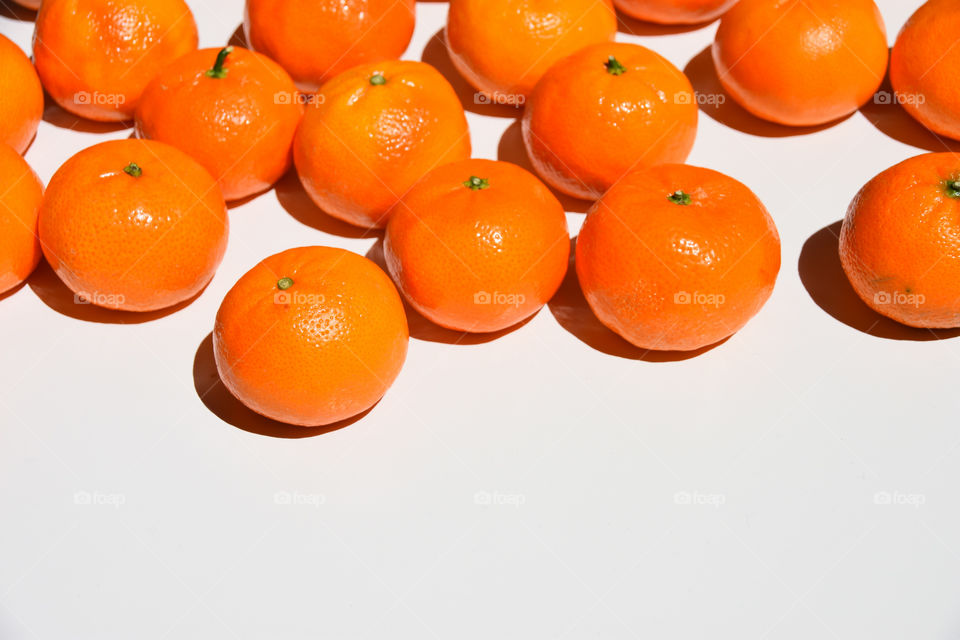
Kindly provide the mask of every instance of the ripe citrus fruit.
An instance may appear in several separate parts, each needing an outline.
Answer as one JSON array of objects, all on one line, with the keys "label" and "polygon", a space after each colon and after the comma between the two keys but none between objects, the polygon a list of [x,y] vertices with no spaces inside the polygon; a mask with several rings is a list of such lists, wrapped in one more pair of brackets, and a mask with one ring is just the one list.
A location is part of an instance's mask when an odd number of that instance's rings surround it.
[{"label": "ripe citrus fruit", "polygon": [[37,224],[38,212],[43,196],[43,186],[39,179],[23,158],[10,146],[0,143],[0,293],[6,292],[24,281],[37,265],[42,255],[37,236]]},{"label": "ripe citrus fruit", "polygon": [[930,0],[921,6],[908,20],[899,34],[892,50],[890,65],[891,82],[899,103],[916,119],[935,133],[960,140],[960,91],[954,78],[956,69],[960,66],[960,48],[955,46],[960,28],[960,0]]},{"label": "ripe citrus fruit", "polygon": [[600,321],[638,347],[657,350],[693,350],[715,343],[740,330],[761,308],[772,292],[780,265],[780,239],[773,221],[759,199],[743,184],[717,171],[684,165],[663,165],[629,174],[607,192],[589,212],[577,240],[575,261],[578,277],[586,299]]},{"label": "ripe citrus fruit", "polygon": [[866,304],[879,313],[909,326],[929,328],[945,328],[960,327],[960,155],[951,153],[933,153],[910,158],[882,172],[864,186],[851,203],[842,226],[840,238],[840,256],[843,267],[854,289]]},{"label": "ripe citrus fruit", "polygon": [[37,17],[33,44],[34,60],[44,88],[61,107],[81,117],[101,121],[131,120],[143,89],[163,65],[197,48],[197,30],[191,11],[182,0],[44,0]]},{"label": "ripe citrus fruit", "polygon": [[631,169],[659,164],[684,162],[693,146],[697,128],[698,110],[692,87],[685,75],[667,60],[645,47],[623,43],[604,43],[586,47],[551,67],[536,86],[526,107],[522,122],[523,136],[533,166],[547,183],[566,194],[585,199],[597,198]]},{"label": "ripe citrus fruit", "polygon": [[748,111],[761,118],[785,125],[810,126],[827,123],[852,113],[869,100],[880,86],[886,72],[888,53],[885,28],[874,0],[741,0],[721,18],[712,51],[719,79],[725,90]]},{"label": "ripe citrus fruit", "polygon": [[168,307],[193,297],[209,282],[226,249],[228,224],[225,205],[215,181],[203,167],[180,150],[160,142],[127,139],[99,143],[76,154],[60,167],[49,182],[39,217],[39,235],[46,260],[68,287],[87,302],[109,308],[136,311],[149,311]]},{"label": "ripe citrus fruit", "polygon": [[517,3],[513,0],[451,0],[446,29],[446,39],[451,59],[460,73],[490,101],[521,104],[545,71],[555,62],[587,45],[613,40],[617,27],[616,15],[610,0],[538,0]]},{"label": "ripe citrus fruit", "polygon": [[626,14],[637,19],[662,24],[695,24],[711,21],[719,17],[738,1],[736,0],[614,0],[616,7]]},{"label": "ripe citrus fruit", "polygon": [[295,164],[305,189],[318,206],[333,216],[359,226],[378,227],[385,225],[388,211],[411,186],[434,166],[470,157],[470,137],[463,108],[452,87],[440,73],[426,63],[407,61],[386,61],[356,67],[327,82],[308,106],[293,145]]},{"label": "ripe citrus fruit", "polygon": [[565,276],[569,252],[569,238],[564,210],[557,199],[535,176],[515,165],[504,162],[474,159],[441,166],[424,177],[399,203],[392,214],[384,239],[384,252],[388,270],[411,305],[429,320],[449,329],[472,332],[490,332],[504,329],[534,314],[553,296]]},{"label": "ripe citrus fruit", "polygon": [[217,314],[213,338],[215,359],[223,384],[247,407],[271,419],[302,426],[320,426],[349,418],[373,406],[393,383],[405,359],[408,342],[408,327],[402,301],[389,277],[370,260],[342,249],[326,247],[294,248],[266,258],[243,276],[227,294]]},{"label": "ripe citrus fruit", "polygon": [[204,49],[185,55],[163,69],[146,87],[136,114],[137,135],[173,145],[195,158],[217,179],[226,200],[237,200],[267,189],[286,172],[291,162],[290,146],[303,110],[293,81],[278,64],[261,55],[236,46],[220,49]]},{"label": "ripe citrus fruit", "polygon": [[43,113],[44,102],[43,89],[33,64],[23,51],[13,42],[0,34],[0,104],[0,143],[5,143],[21,154],[25,152],[34,137]]},{"label": "ripe citrus fruit", "polygon": [[399,58],[409,44],[415,24],[415,0],[313,0],[309,2],[291,2],[287,0],[247,0],[244,22],[246,39],[252,48],[272,58],[285,68],[299,85],[305,89],[313,90],[334,76],[356,65]]}]

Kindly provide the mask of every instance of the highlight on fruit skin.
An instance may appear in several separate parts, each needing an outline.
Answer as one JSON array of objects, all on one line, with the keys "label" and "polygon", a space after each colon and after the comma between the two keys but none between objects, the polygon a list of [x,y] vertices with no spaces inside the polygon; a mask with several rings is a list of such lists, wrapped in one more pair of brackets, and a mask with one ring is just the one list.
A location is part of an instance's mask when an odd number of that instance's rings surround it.
[{"label": "highlight on fruit skin", "polygon": [[739,0],[614,0],[617,9],[633,18],[654,23],[668,25],[692,25],[710,22],[718,18],[735,4]]},{"label": "highlight on fruit skin", "polygon": [[241,277],[226,295],[217,313],[213,335],[214,358],[223,383],[234,396],[252,410],[274,420],[301,426],[323,426],[347,419],[368,410],[380,400],[399,374],[406,356],[409,334],[403,302],[389,277],[373,261],[343,249],[315,246],[290,249],[266,258]]},{"label": "highlight on fruit skin", "polygon": [[904,160],[874,177],[860,190],[851,203],[842,224],[839,245],[841,264],[857,295],[875,312],[908,326],[931,329],[960,327],[960,153],[928,153]]},{"label": "highlight on fruit skin", "polygon": [[42,256],[40,245],[37,236],[37,225],[39,210],[43,196],[43,185],[37,175],[16,150],[0,142],[0,294],[5,293],[25,281],[35,268]]},{"label": "highlight on fruit skin", "polygon": [[137,139],[105,141],[85,149],[68,159],[51,178],[39,212],[39,236],[43,252],[52,269],[75,294],[76,301],[118,310],[145,312],[167,308],[196,296],[213,276],[225,253],[229,226],[226,205],[212,176],[186,153],[160,142]]},{"label": "highlight on fruit skin", "polygon": [[384,254],[388,270],[409,303],[426,318],[439,325],[455,331],[481,333],[498,331],[516,324],[536,313],[557,291],[566,273],[569,255],[569,238],[564,208],[548,188],[531,173],[509,162],[472,159],[437,167],[407,192],[391,213],[384,240]]},{"label": "highlight on fruit skin", "polygon": [[644,349],[668,351],[690,351],[713,345],[740,330],[761,309],[773,291],[781,261],[780,240],[775,224],[760,200],[744,184],[713,170],[674,163],[632,172],[611,188],[589,211],[576,242],[575,264],[580,285],[591,309],[602,323],[634,345]]}]

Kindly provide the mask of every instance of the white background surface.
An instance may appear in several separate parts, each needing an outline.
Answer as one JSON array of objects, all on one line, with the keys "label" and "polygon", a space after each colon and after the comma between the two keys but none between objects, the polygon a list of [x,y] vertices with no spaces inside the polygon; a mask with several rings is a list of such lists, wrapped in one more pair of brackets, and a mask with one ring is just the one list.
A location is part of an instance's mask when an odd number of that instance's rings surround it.
[{"label": "white background surface", "polygon": [[[208,336],[221,297],[243,272],[269,254],[297,245],[328,244],[366,253],[376,241],[319,213],[290,177],[279,188],[231,210],[231,242],[221,269],[202,297],[175,313],[143,318],[78,306],[45,266],[0,306],[0,638],[692,638],[960,638],[960,538],[957,397],[960,341],[896,326],[865,310],[840,276],[833,235],[819,230],[841,219],[852,196],[872,175],[913,154],[945,147],[895,107],[876,105],[822,131],[796,132],[758,122],[729,103],[705,114],[690,162],[727,172],[753,188],[773,214],[783,239],[783,267],[772,300],[744,330],[714,349],[679,362],[643,355],[601,328],[590,316],[572,281],[531,322],[486,343],[446,333],[414,318],[407,365],[386,398],[360,421],[329,433],[280,427],[246,411],[217,385]],[[97,141],[128,136],[131,130],[82,122],[50,106],[27,158],[45,182],[68,156]],[[697,88],[712,92],[707,48],[716,25],[690,30],[658,30],[631,21],[617,38],[649,45],[689,72]],[[517,128],[508,116],[469,113],[476,156],[519,159]],[[243,16],[241,1],[193,0],[202,47],[229,41]],[[421,2],[409,58],[441,62],[445,2]],[[4,10],[0,32],[28,48],[32,30],[31,14]],[[880,0],[890,40],[920,0]],[[578,230],[584,215],[570,211],[571,232]]]}]

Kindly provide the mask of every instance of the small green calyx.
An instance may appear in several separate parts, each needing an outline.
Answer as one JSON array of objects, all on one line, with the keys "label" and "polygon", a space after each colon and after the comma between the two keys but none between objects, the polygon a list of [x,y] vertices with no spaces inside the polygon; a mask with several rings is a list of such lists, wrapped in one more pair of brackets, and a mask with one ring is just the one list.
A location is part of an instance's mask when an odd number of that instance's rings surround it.
[{"label": "small green calyx", "polygon": [[386,78],[380,73],[376,73],[370,77],[369,81],[371,85],[378,86],[386,84]]},{"label": "small green calyx", "polygon": [[277,283],[278,289],[282,290],[286,290],[293,286],[294,282],[291,278],[287,277],[283,277]]},{"label": "small green calyx", "polygon": [[615,76],[619,76],[627,72],[627,68],[620,63],[612,54],[604,64],[605,67],[608,73]]},{"label": "small green calyx", "polygon": [[464,186],[472,190],[477,191],[489,188],[490,185],[488,180],[484,178],[480,178],[476,176],[471,176],[467,181],[463,182]]},{"label": "small green calyx", "polygon": [[137,163],[131,162],[122,170],[129,175],[135,178],[140,178],[143,172],[142,169]]},{"label": "small green calyx", "polygon": [[220,50],[218,54],[213,67],[205,72],[206,77],[221,79],[227,77],[228,69],[223,68],[227,57],[233,50],[233,46],[228,46]]},{"label": "small green calyx", "polygon": [[960,179],[946,180],[945,187],[948,196],[956,199],[960,199]]},{"label": "small green calyx", "polygon": [[692,200],[690,195],[682,190],[679,190],[666,197],[669,201],[675,204],[683,206],[687,206],[691,204]]}]

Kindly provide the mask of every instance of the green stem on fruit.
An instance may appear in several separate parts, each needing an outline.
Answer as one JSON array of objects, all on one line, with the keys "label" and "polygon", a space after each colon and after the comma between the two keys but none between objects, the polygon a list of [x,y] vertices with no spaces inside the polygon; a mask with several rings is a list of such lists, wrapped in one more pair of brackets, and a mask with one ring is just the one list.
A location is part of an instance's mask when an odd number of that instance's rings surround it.
[{"label": "green stem on fruit", "polygon": [[122,170],[127,174],[135,178],[141,177],[142,173],[142,169],[137,163],[131,162]]},{"label": "green stem on fruit", "polygon": [[277,285],[278,289],[283,290],[288,289],[293,286],[294,282],[291,278],[285,277],[278,280]]},{"label": "green stem on fruit", "polygon": [[228,69],[223,68],[227,57],[233,50],[233,46],[228,46],[222,49],[221,49],[217,56],[213,67],[205,72],[206,77],[221,79],[226,77]]},{"label": "green stem on fruit", "polygon": [[370,77],[370,84],[376,86],[384,85],[386,82],[386,78],[380,73],[376,73]]},{"label": "green stem on fruit", "polygon": [[951,180],[947,180],[945,185],[946,187],[947,195],[952,198],[960,199],[960,179],[955,179]]},{"label": "green stem on fruit", "polygon": [[471,176],[467,181],[463,182],[464,186],[472,190],[477,191],[489,188],[490,185],[488,180],[484,178],[480,178],[476,176]]},{"label": "green stem on fruit", "polygon": [[679,190],[666,197],[672,203],[684,206],[690,205],[692,201],[691,196],[687,193],[681,190]]},{"label": "green stem on fruit", "polygon": [[619,76],[627,72],[627,68],[620,63],[612,54],[604,65],[608,73],[615,76]]}]

